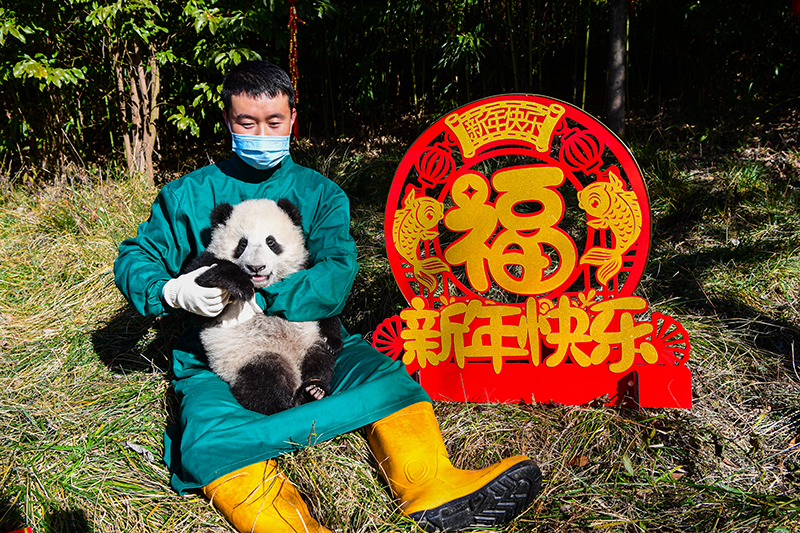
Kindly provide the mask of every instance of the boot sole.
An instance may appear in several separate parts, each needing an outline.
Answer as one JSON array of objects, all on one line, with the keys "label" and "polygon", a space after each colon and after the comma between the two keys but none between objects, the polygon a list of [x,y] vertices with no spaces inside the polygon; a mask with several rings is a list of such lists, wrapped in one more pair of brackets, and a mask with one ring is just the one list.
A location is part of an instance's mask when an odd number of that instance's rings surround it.
[{"label": "boot sole", "polygon": [[508,522],[522,513],[528,507],[540,490],[542,478],[541,471],[533,461],[525,460],[513,466],[478,490],[466,496],[448,502],[434,509],[416,512],[409,515],[421,528],[430,533],[459,531],[471,527],[492,527]]}]

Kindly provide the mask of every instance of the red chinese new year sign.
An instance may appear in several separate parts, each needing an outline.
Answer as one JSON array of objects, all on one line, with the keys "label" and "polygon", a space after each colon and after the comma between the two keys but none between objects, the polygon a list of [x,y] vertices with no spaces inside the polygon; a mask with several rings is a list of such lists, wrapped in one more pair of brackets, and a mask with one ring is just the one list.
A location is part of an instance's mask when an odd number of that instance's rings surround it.
[{"label": "red chinese new year sign", "polygon": [[691,373],[685,366],[691,348],[686,330],[672,318],[649,310],[646,300],[633,294],[646,266],[651,227],[649,203],[641,172],[631,153],[614,134],[594,118],[565,102],[535,95],[503,95],[481,100],[453,111],[429,127],[410,148],[398,167],[388,198],[385,223],[387,252],[394,277],[410,306],[382,323],[373,335],[373,345],[391,357],[401,358],[434,400],[583,404],[601,397],[608,406],[631,402],[644,407],[691,407]]}]

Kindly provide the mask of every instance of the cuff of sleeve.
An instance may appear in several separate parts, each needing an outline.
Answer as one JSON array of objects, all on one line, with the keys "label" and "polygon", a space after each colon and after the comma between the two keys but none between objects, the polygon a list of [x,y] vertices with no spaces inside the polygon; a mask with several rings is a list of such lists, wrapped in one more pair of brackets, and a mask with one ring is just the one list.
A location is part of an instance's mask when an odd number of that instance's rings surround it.
[{"label": "cuff of sleeve", "polygon": [[169,308],[176,309],[180,307],[177,303],[177,279],[171,279],[165,283],[162,289],[161,294],[164,301]]}]

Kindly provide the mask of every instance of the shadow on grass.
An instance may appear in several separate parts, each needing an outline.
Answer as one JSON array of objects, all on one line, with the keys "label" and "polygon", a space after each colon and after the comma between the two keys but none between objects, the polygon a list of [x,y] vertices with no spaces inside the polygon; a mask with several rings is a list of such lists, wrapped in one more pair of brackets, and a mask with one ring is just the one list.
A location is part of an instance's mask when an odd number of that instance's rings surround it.
[{"label": "shadow on grass", "polygon": [[90,533],[94,530],[89,523],[83,511],[79,509],[53,509],[46,517],[44,521],[44,531],[55,533]]},{"label": "shadow on grass", "polygon": [[[110,371],[120,374],[135,373],[154,373],[161,374],[165,380],[171,382],[171,357],[172,349],[178,339],[186,330],[190,324],[191,318],[182,313],[160,317],[144,317],[127,305],[119,311],[91,334],[93,346],[101,361]],[[166,405],[168,426],[174,423],[179,419],[179,402],[170,382],[166,395]]]},{"label": "shadow on grass", "polygon": [[794,324],[769,315],[762,310],[756,309],[730,294],[711,294],[703,288],[702,281],[710,270],[716,266],[733,262],[740,266],[752,265],[754,269],[759,263],[782,251],[780,246],[773,242],[759,242],[752,245],[744,245],[735,247],[721,246],[702,251],[665,258],[654,258],[649,268],[659,270],[655,278],[648,281],[648,291],[659,299],[668,300],[678,299],[689,313],[724,321],[725,327],[736,332],[761,353],[770,354],[781,366],[765,365],[761,368],[771,379],[779,379],[784,372],[800,382],[800,329]]},{"label": "shadow on grass", "polygon": [[170,355],[173,346],[189,325],[190,319],[182,314],[169,315],[164,317],[144,317],[128,306],[120,310],[100,327],[92,333],[92,343],[102,362],[113,372],[122,373],[133,371],[142,372],[153,371],[167,373],[170,369]]},{"label": "shadow on grass", "polygon": [[[43,518],[37,531],[52,533],[90,533],[94,531],[89,522],[83,510],[77,509],[67,509],[53,508]],[[0,532],[6,532],[22,530],[29,525],[20,509],[24,504],[9,495],[0,494]]]},{"label": "shadow on grass", "polygon": [[[737,365],[740,381],[752,389],[747,402],[751,408],[768,408],[781,419],[789,435],[800,435],[800,414],[797,410],[797,398],[789,393],[776,393],[776,386],[781,390],[791,382],[800,383],[800,327],[790,319],[785,320],[768,309],[761,309],[747,302],[732,284],[711,288],[706,282],[720,265],[734,264],[745,272],[758,273],[760,266],[773,257],[786,255],[787,243],[776,240],[761,240],[737,246],[721,245],[672,256],[656,255],[648,268],[653,276],[646,282],[648,299],[676,303],[680,313],[693,316],[712,327],[720,329],[719,335],[740,344],[746,353],[754,355],[754,359],[741,360]],[[698,450],[692,438],[683,436],[677,449]],[[712,433],[717,457],[723,457],[720,443],[724,440],[720,434]],[[797,482],[798,476],[790,471],[784,481],[790,485]],[[766,307],[775,302],[771,297],[761,296]],[[693,459],[688,457],[683,460],[690,466],[689,471],[693,470]],[[677,436],[687,433],[683,430],[672,432]],[[730,499],[736,494],[724,494]]]},{"label": "shadow on grass", "polygon": [[24,528],[26,525],[24,517],[20,509],[25,503],[7,494],[0,494],[0,531],[4,532],[8,531],[12,531]]}]

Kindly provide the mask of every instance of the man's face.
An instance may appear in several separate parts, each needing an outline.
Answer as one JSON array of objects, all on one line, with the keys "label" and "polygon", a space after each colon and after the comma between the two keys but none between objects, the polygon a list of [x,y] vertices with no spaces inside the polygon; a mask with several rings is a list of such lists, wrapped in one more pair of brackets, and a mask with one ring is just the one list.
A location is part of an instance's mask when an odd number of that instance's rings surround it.
[{"label": "man's face", "polygon": [[272,136],[286,136],[290,135],[296,113],[295,109],[289,109],[288,96],[281,94],[274,98],[263,95],[255,99],[245,94],[232,96],[230,109],[223,113],[233,133],[253,135]]}]

